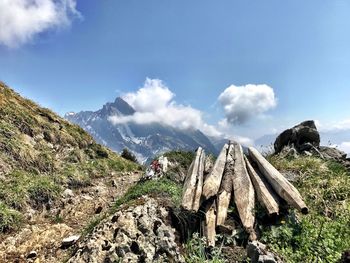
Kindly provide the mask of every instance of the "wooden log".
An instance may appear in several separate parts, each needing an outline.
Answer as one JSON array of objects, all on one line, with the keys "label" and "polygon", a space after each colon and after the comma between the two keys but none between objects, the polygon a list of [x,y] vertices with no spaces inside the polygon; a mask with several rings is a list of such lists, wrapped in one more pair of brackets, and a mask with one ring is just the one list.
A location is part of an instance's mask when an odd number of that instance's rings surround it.
[{"label": "wooden log", "polygon": [[259,172],[254,169],[252,165],[246,157],[245,158],[246,166],[252,182],[254,187],[257,198],[261,205],[267,209],[268,215],[272,217],[278,215],[279,211],[278,197],[276,195],[274,191],[266,181],[259,173]]},{"label": "wooden log", "polygon": [[231,144],[229,146],[226,163],[222,181],[220,187],[217,199],[217,223],[216,221],[217,226],[223,226],[227,217],[227,213],[231,198],[232,186],[232,181],[234,170],[234,146],[235,145]]},{"label": "wooden log", "polygon": [[197,212],[198,211],[201,204],[201,199],[203,187],[203,178],[204,174],[205,162],[206,158],[205,151],[203,150],[200,157],[198,172],[197,180],[196,184],[196,188],[194,196],[194,198],[191,211]]},{"label": "wooden log", "polygon": [[308,209],[301,196],[297,189],[274,167],[253,147],[249,147],[248,149],[250,157],[254,160],[258,166],[261,172],[265,177],[279,196],[285,200],[290,205],[300,210],[304,214],[308,214]]},{"label": "wooden log", "polygon": [[240,218],[245,229],[250,235],[250,240],[255,240],[256,238],[254,227],[255,216],[254,212],[255,204],[255,199],[254,188],[249,176],[247,169],[245,164],[243,151],[241,145],[237,143],[234,143],[234,148],[235,158],[234,169],[233,182],[234,198]]},{"label": "wooden log", "polygon": [[206,158],[205,163],[204,176],[203,178],[205,182],[206,177],[210,174],[213,168],[214,164],[213,157],[211,155],[207,155]]},{"label": "wooden log", "polygon": [[192,210],[193,202],[196,190],[196,186],[197,180],[200,161],[201,156],[203,151],[201,147],[200,146],[197,150],[195,158],[192,163],[188,171],[187,176],[184,183],[182,202],[182,207],[187,210],[191,211]]},{"label": "wooden log", "polygon": [[218,193],[222,178],[225,166],[228,147],[228,144],[225,144],[216,160],[212,170],[205,180],[202,194],[205,200],[209,199],[209,198],[214,196]]},{"label": "wooden log", "polygon": [[215,246],[216,224],[216,202],[214,198],[208,201],[210,202],[206,205],[205,210],[205,218],[204,233],[207,241],[207,245],[213,247]]}]

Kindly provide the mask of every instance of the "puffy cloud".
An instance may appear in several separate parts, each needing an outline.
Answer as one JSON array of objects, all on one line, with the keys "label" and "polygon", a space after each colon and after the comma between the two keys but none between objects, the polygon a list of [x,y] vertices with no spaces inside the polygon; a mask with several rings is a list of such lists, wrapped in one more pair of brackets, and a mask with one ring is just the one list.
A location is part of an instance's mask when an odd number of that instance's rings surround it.
[{"label": "puffy cloud", "polygon": [[137,91],[132,93],[128,93],[122,98],[126,101],[138,112],[130,116],[110,116],[109,120],[114,124],[120,124],[130,122],[141,124],[145,124],[157,122],[177,128],[184,129],[190,129],[192,128],[199,129],[209,136],[219,136],[222,134],[213,126],[204,122],[202,112],[189,106],[178,104],[174,101],[175,94],[159,79],[151,79],[147,78],[143,86]]},{"label": "puffy cloud", "polygon": [[244,86],[238,86],[232,85],[227,88],[221,93],[219,97],[219,101],[223,107],[227,121],[232,124],[241,124],[247,121],[252,117],[260,115],[265,112],[275,107],[277,102],[273,89],[267,85],[264,84],[260,85],[249,84]]},{"label": "puffy cloud", "polygon": [[0,43],[9,47],[17,47],[30,41],[37,35],[50,29],[57,28],[64,26],[70,25],[72,17],[80,17],[80,13],[76,10],[76,0],[0,0]]},{"label": "puffy cloud", "polygon": [[134,93],[128,93],[122,98],[126,101],[137,111],[142,112],[155,112],[159,108],[163,109],[167,107],[167,106],[175,96],[163,82],[163,80],[146,78],[144,86]]}]

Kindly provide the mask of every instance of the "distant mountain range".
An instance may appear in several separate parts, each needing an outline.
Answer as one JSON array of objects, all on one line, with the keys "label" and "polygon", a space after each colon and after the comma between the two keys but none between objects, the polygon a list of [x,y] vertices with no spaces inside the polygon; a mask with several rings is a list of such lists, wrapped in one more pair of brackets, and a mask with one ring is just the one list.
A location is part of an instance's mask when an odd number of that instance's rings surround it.
[{"label": "distant mountain range", "polygon": [[117,152],[121,152],[123,148],[127,148],[133,152],[141,163],[146,162],[155,156],[164,152],[175,149],[190,150],[194,150],[199,146],[203,147],[206,151],[216,155],[218,150],[208,137],[198,130],[193,129],[183,130],[179,129],[159,123],[143,124],[138,124],[131,122],[123,124],[113,124],[109,119],[110,116],[127,116],[135,113],[134,108],[121,98],[119,96],[114,102],[105,104],[100,110],[94,111],[82,111],[77,113],[69,112],[64,117],[73,123],[77,124],[92,135],[98,142]]}]

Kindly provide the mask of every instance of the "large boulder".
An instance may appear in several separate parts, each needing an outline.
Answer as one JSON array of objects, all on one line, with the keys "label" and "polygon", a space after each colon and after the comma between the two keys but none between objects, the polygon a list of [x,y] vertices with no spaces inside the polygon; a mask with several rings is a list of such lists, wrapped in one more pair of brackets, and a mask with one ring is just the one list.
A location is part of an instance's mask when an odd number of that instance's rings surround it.
[{"label": "large boulder", "polygon": [[315,124],[313,120],[309,120],[301,123],[293,127],[282,132],[275,140],[274,145],[275,153],[279,153],[286,147],[291,147],[295,148],[299,152],[308,151],[315,147],[319,147],[320,143],[320,136]]}]

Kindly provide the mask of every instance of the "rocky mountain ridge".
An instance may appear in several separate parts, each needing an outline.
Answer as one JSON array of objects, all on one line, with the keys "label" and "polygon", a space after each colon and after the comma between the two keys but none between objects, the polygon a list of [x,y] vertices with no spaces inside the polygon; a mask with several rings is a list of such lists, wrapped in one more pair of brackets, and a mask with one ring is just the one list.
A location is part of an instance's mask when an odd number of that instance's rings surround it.
[{"label": "rocky mountain ridge", "polygon": [[84,111],[76,113],[66,113],[65,118],[73,123],[77,124],[92,135],[98,142],[109,147],[116,152],[121,152],[123,148],[127,148],[133,152],[141,163],[143,163],[155,156],[170,150],[194,150],[199,146],[214,154],[218,153],[217,148],[212,143],[208,137],[199,130],[191,129],[183,130],[159,123],[139,124],[131,122],[122,124],[113,124],[108,118],[112,116],[120,116],[118,117],[133,115],[136,111],[125,101],[119,97],[112,103],[106,103],[100,110],[94,111]]}]

